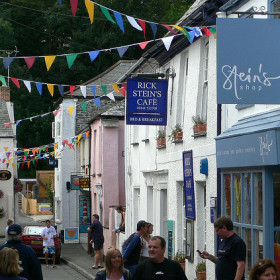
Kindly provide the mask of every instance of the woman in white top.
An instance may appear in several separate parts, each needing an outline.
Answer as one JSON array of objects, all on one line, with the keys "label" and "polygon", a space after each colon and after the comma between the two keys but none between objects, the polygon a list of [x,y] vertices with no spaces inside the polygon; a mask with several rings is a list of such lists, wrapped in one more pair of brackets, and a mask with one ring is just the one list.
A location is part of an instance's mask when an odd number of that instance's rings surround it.
[{"label": "woman in white top", "polygon": [[151,237],[151,235],[153,231],[153,225],[150,223],[148,223],[147,228],[147,232],[141,237],[142,245],[140,256],[139,263],[140,263],[148,259],[149,259],[149,254],[148,249],[149,245],[149,241]]}]

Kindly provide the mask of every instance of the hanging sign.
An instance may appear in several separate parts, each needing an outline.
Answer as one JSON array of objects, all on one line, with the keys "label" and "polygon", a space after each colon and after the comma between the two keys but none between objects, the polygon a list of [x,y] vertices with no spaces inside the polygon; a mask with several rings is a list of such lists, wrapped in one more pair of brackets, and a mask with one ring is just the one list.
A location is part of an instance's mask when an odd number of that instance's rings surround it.
[{"label": "hanging sign", "polygon": [[192,150],[188,151],[183,152],[183,162],[184,182],[184,188],[185,202],[186,218],[190,219],[195,220],[195,200],[194,189],[193,168],[193,161]]},{"label": "hanging sign", "polygon": [[80,175],[71,175],[71,190],[80,190],[80,179],[83,177]]},{"label": "hanging sign", "polygon": [[89,178],[79,178],[79,184],[81,189],[85,188],[89,188]]},{"label": "hanging sign", "polygon": [[127,98],[126,121],[127,124],[136,125],[167,125],[167,97],[168,81],[165,79],[156,79],[130,78],[127,82]]},{"label": "hanging sign", "polygon": [[[280,104],[280,98],[279,90],[280,86],[280,70],[279,66],[280,62],[279,49],[280,45],[278,36],[277,35],[280,29],[280,20],[276,19],[240,19],[218,18],[217,21],[217,98],[217,104]],[[261,36],[265,34],[265,37]]]}]

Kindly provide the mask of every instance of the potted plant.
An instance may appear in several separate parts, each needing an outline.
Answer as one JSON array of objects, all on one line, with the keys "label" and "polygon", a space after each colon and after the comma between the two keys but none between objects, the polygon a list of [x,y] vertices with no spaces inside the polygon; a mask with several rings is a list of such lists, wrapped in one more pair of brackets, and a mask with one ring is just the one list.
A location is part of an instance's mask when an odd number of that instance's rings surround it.
[{"label": "potted plant", "polygon": [[183,137],[183,133],[182,128],[180,124],[176,124],[174,128],[172,130],[171,134],[170,134],[168,139],[170,140],[168,141],[175,142],[182,141]]},{"label": "potted plant", "polygon": [[205,262],[201,262],[197,264],[196,269],[196,274],[197,280],[206,280],[206,264]]},{"label": "potted plant", "polygon": [[159,130],[157,133],[157,139],[156,137],[157,142],[157,146],[158,148],[165,147],[166,145],[166,134],[165,130]]},{"label": "potted plant", "polygon": [[194,128],[194,135],[205,135],[206,133],[207,127],[206,120],[201,117],[202,116],[197,115],[195,116],[193,116],[192,119],[194,123],[193,130]]},{"label": "potted plant", "polygon": [[180,250],[178,250],[176,254],[175,254],[173,259],[178,262],[179,262],[179,263],[184,271],[185,271],[185,263],[186,255],[184,251]]}]

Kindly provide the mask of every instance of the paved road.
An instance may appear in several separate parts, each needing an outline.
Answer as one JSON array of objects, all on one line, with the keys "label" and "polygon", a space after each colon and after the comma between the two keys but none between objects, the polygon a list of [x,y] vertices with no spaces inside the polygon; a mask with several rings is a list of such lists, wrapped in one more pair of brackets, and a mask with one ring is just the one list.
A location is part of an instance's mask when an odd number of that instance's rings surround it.
[{"label": "paved road", "polygon": [[50,265],[48,269],[43,263],[42,266],[43,276],[44,280],[88,280],[80,274],[65,264],[63,264],[57,265],[57,268],[55,269],[51,267]]}]

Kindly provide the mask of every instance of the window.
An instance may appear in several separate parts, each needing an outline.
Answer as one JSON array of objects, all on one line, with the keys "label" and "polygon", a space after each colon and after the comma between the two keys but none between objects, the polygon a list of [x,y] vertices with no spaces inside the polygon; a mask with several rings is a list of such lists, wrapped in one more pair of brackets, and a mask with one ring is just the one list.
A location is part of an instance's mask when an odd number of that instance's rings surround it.
[{"label": "window", "polygon": [[[280,0],[274,0],[272,3],[272,12],[276,13],[280,13]],[[280,17],[280,15],[274,15],[273,17],[277,19],[279,19]]]}]

